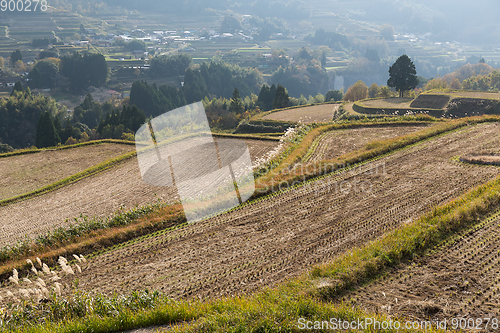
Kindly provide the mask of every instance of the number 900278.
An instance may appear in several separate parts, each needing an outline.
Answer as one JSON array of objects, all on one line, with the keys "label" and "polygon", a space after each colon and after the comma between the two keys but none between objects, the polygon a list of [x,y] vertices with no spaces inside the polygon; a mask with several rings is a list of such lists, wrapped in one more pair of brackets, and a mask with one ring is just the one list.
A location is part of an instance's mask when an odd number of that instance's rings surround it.
[{"label": "number 900278", "polygon": [[0,10],[4,12],[6,11],[15,12],[27,12],[42,11],[46,11],[48,7],[48,4],[46,0],[0,0]]}]

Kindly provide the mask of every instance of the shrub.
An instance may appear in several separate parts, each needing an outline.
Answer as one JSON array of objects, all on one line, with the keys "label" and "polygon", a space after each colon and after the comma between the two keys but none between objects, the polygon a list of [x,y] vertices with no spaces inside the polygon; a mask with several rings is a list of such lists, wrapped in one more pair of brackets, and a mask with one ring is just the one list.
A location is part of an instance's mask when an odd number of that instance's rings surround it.
[{"label": "shrub", "polygon": [[11,152],[15,149],[9,145],[8,144],[0,143],[0,153],[6,153]]},{"label": "shrub", "polygon": [[65,145],[73,145],[77,143],[77,140],[72,137],[70,137],[66,140]]}]

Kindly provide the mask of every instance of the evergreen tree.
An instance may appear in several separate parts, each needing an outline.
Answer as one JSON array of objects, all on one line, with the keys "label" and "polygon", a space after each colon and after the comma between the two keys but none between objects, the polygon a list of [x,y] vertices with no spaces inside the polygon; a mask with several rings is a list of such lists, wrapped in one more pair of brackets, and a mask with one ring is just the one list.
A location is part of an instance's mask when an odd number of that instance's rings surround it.
[{"label": "evergreen tree", "polygon": [[23,92],[25,91],[21,82],[22,81],[17,81],[14,86],[10,96],[12,96],[16,93],[14,92],[20,91],[18,92]]},{"label": "evergreen tree", "polygon": [[230,107],[230,111],[237,113],[243,113],[245,109],[238,90],[236,87],[233,92],[233,96],[231,100]]},{"label": "evergreen tree", "polygon": [[327,61],[325,52],[323,52],[321,58],[321,65],[323,69],[326,67],[326,63]]},{"label": "evergreen tree", "polygon": [[289,102],[289,96],[284,87],[279,84],[278,83],[278,87],[276,89],[276,94],[273,103],[273,109],[284,108],[288,106]]},{"label": "evergreen tree", "polygon": [[131,106],[126,106],[126,104],[123,108],[121,115],[121,124],[123,124],[125,129],[130,131],[135,132],[145,123],[146,119],[145,115],[143,111],[138,109],[135,105]]},{"label": "evergreen tree", "polygon": [[45,112],[40,116],[37,127],[36,136],[36,145],[38,148],[42,148],[55,146],[61,141],[57,134],[51,117],[49,113]]},{"label": "evergreen tree", "polygon": [[397,91],[399,91],[399,96],[403,97],[404,90],[405,91],[413,89],[418,85],[418,80],[416,71],[415,66],[411,60],[407,55],[401,55],[396,61],[389,69],[389,74],[390,76],[387,82],[387,86],[396,88]]},{"label": "evergreen tree", "polygon": [[56,116],[54,119],[53,124],[54,122],[54,127],[59,138],[61,137],[62,133],[62,126],[59,117]]},{"label": "evergreen tree", "polygon": [[[272,109],[273,103],[273,102],[275,95],[276,88],[273,84],[274,89],[272,89],[264,83],[259,93],[257,103],[261,110],[267,111]],[[274,93],[271,91],[274,90]]]},{"label": "evergreen tree", "polygon": [[11,64],[13,67],[18,60],[22,60],[22,54],[20,50],[18,49],[11,53],[10,62],[11,60]]},{"label": "evergreen tree", "polygon": [[66,124],[64,130],[62,130],[61,138],[61,142],[66,142],[69,137],[73,137],[73,134],[74,130],[69,119],[67,119]]}]

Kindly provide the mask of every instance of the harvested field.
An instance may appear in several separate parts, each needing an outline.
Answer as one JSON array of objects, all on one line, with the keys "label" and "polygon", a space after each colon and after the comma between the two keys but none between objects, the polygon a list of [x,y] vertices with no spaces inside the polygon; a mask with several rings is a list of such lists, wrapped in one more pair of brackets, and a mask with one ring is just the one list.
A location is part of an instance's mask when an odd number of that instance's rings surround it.
[{"label": "harvested field", "polygon": [[383,279],[349,294],[346,296],[356,299],[356,304],[369,311],[387,313],[391,315],[423,320],[439,320],[455,318],[500,318],[500,299],[498,295],[500,288],[500,211],[481,221],[478,227],[474,227],[458,235],[456,239],[436,253],[421,258],[408,265],[396,269]]},{"label": "harvested field", "polygon": [[416,99],[411,102],[410,107],[417,108],[442,109],[446,107],[450,100],[450,96],[445,95],[425,94],[420,94]]},{"label": "harvested field", "polygon": [[45,150],[34,154],[20,155],[0,158],[0,173],[2,176],[0,180],[0,200],[9,198],[35,190],[82,171],[92,166],[134,150],[136,149],[134,145],[104,143],[102,144],[85,146],[74,148],[59,150]]},{"label": "harvested field", "polygon": [[[283,193],[228,213],[172,231],[155,233],[149,237],[132,241],[120,248],[89,259],[89,268],[79,275],[79,288],[111,294],[125,290],[159,289],[175,298],[214,297],[252,292],[264,286],[271,286],[302,273],[315,263],[327,261],[355,246],[359,246],[418,217],[434,206],[445,202],[490,179],[500,173],[498,168],[470,165],[454,162],[454,156],[500,145],[498,124],[485,124],[466,128],[422,143],[395,153],[350,171],[330,176],[309,185]],[[71,281],[67,278],[64,283],[71,286]]]},{"label": "harvested field", "polygon": [[308,153],[304,162],[314,162],[322,160],[329,160],[333,158],[361,148],[371,141],[378,140],[387,139],[408,134],[423,129],[427,124],[417,126],[383,127],[372,127],[352,129],[336,130],[325,133],[316,140],[312,147],[313,150]]},{"label": "harvested field", "polygon": [[317,105],[313,106],[290,109],[278,112],[274,112],[263,117],[262,119],[272,120],[289,121],[297,122],[300,121],[304,123],[327,122],[332,120],[335,112],[339,108],[339,104],[326,104],[322,105]]},{"label": "harvested field", "polygon": [[[61,226],[68,225],[67,219],[73,219],[81,214],[91,216],[108,216],[116,211],[122,206],[126,209],[155,202],[159,199],[163,201],[170,202],[178,200],[178,196],[171,188],[167,188],[150,186],[142,182],[137,160],[136,158],[131,158],[120,163],[112,168],[49,193],[5,206],[0,207],[0,247],[20,240],[26,235],[32,237]],[[257,140],[244,140],[248,144],[253,161],[262,156],[268,151],[273,149],[279,143],[275,141]]]},{"label": "harvested field", "polygon": [[493,99],[500,100],[500,92],[496,92],[476,91],[454,91],[450,92],[440,91],[432,91],[432,94],[437,95],[448,95],[452,97],[453,98],[460,98],[458,97],[467,98],[488,99]]},{"label": "harvested field", "polygon": [[377,108],[409,108],[411,103],[413,99],[411,98],[402,98],[397,97],[393,98],[377,99],[374,100],[362,101],[362,104],[368,107]]}]

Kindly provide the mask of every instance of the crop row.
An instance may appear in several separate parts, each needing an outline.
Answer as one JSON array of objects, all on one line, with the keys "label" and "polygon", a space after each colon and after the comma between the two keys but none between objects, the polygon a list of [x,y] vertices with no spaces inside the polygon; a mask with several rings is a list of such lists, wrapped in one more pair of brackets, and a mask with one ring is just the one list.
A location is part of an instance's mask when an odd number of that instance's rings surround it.
[{"label": "crop row", "polygon": [[[471,140],[479,133],[489,136],[493,125],[482,125],[468,130],[460,131],[380,160],[386,163],[385,174],[373,175],[363,170],[326,177],[319,182],[323,189],[305,186],[281,194],[227,214],[214,217],[206,221],[147,237],[122,248],[94,257],[91,264],[97,275],[91,278],[92,284],[101,291],[112,292],[117,289],[105,277],[111,272],[131,289],[136,289],[143,285],[161,288],[170,295],[188,297],[192,295],[230,295],[240,291],[249,292],[264,284],[269,285],[298,274],[306,267],[335,257],[353,247],[370,241],[415,219],[423,212],[438,204],[465,192],[469,188],[484,182],[496,174],[496,170],[485,168],[471,169],[473,175],[458,165],[449,164],[448,158],[437,169],[426,171],[426,177],[419,177],[421,170],[434,164],[437,156],[449,155],[462,146],[472,150],[481,145],[481,140]],[[348,193],[332,190],[336,182],[355,180],[372,182],[371,191],[352,191]]]}]

